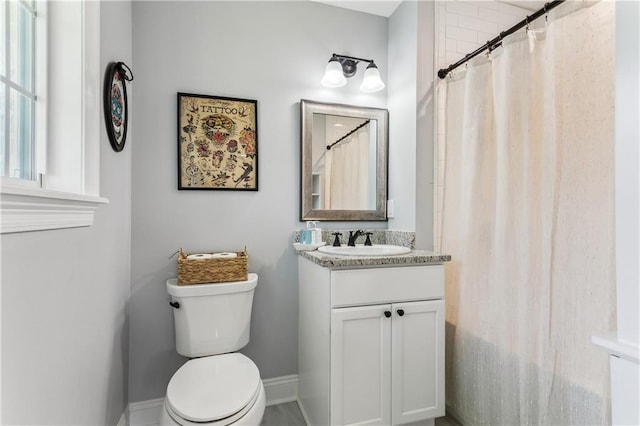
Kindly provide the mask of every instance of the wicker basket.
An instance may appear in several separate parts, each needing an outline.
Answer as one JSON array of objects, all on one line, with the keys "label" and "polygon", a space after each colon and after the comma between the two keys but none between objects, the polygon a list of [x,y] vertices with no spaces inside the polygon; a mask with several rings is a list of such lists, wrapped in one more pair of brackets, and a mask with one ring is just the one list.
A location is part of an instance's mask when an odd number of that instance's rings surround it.
[{"label": "wicker basket", "polygon": [[246,281],[248,278],[248,255],[246,249],[242,252],[236,252],[237,256],[233,258],[190,259],[187,259],[188,253],[184,253],[180,248],[178,256],[178,277],[177,281],[178,285],[185,285],[211,283],[219,283],[237,281]]}]

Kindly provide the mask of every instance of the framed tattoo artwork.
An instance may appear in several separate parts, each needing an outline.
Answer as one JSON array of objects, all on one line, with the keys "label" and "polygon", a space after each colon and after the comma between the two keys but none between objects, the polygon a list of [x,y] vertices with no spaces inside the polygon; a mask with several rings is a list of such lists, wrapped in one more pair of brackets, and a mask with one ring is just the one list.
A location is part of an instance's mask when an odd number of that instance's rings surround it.
[{"label": "framed tattoo artwork", "polygon": [[177,99],[178,121],[178,190],[237,190],[258,191],[258,144],[257,121],[257,101],[253,100],[183,93],[178,93]]}]

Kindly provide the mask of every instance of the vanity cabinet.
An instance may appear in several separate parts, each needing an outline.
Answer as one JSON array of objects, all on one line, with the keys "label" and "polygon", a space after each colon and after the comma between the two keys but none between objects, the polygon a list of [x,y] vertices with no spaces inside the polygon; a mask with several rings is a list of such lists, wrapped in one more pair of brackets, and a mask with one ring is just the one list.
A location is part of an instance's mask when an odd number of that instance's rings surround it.
[{"label": "vanity cabinet", "polygon": [[344,425],[361,424],[398,425],[418,422],[430,424],[434,418],[445,415],[444,398],[444,269],[442,264],[419,266],[365,268],[361,269],[333,270],[315,264],[307,259],[299,257],[299,404],[309,425]]}]

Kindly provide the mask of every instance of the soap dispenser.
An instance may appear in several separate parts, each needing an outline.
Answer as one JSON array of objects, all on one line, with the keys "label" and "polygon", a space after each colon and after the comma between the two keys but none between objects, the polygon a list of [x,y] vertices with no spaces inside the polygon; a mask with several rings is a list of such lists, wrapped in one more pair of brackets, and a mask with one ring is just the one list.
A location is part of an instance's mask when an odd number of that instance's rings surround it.
[{"label": "soap dispenser", "polygon": [[317,221],[315,222],[311,222],[314,224],[314,228],[312,228],[313,240],[313,244],[322,244],[322,229],[318,226],[318,222]]},{"label": "soap dispenser", "polygon": [[302,229],[300,232],[300,243],[305,244],[313,244],[313,233],[311,227],[312,222],[307,222],[306,225],[306,229]]},{"label": "soap dispenser", "polygon": [[301,231],[301,242],[304,244],[309,244],[316,245],[322,243],[322,233],[321,229],[317,225],[317,221],[309,221],[305,223],[307,228]]}]

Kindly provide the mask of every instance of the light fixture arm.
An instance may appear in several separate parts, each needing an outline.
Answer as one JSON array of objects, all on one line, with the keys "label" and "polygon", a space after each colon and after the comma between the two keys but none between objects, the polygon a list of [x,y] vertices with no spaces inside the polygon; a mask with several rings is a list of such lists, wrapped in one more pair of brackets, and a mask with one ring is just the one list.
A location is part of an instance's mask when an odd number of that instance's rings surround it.
[{"label": "light fixture arm", "polygon": [[344,76],[347,78],[353,77],[357,71],[357,66],[359,62],[367,62],[371,66],[375,66],[374,61],[370,59],[361,58],[345,55],[341,55],[333,53],[330,61],[337,61],[341,64]]},{"label": "light fixture arm", "polygon": [[349,60],[366,62],[370,63],[374,63],[375,62],[371,59],[365,59],[346,55],[342,55],[333,53],[332,56],[337,58],[341,63],[343,59]]}]

